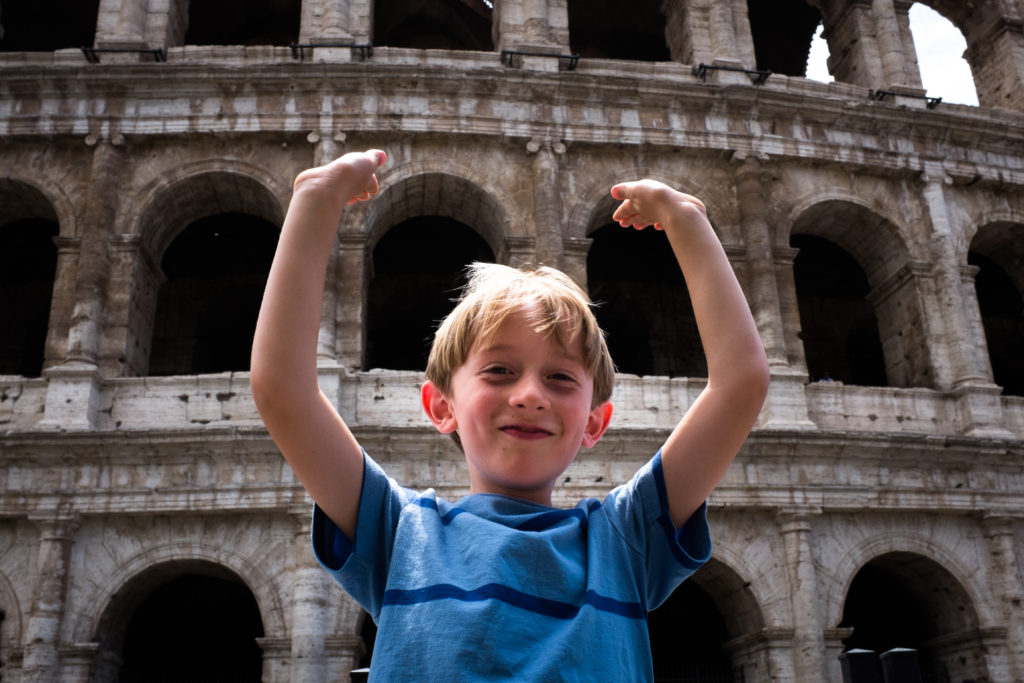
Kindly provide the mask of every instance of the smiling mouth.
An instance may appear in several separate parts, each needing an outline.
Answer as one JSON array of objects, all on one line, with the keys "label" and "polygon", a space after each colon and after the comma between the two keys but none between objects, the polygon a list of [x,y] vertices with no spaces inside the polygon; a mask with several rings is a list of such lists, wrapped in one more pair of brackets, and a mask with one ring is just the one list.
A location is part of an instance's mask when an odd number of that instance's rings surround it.
[{"label": "smiling mouth", "polygon": [[552,432],[542,428],[528,425],[509,425],[499,428],[502,432],[513,437],[523,439],[539,439],[552,435]]}]

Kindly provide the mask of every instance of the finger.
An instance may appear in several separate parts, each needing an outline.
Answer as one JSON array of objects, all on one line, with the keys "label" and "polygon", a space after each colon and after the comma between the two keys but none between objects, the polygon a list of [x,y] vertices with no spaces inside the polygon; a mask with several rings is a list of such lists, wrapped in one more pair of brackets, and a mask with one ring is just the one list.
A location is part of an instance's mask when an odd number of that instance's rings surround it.
[{"label": "finger", "polygon": [[377,167],[381,166],[387,161],[387,157],[386,153],[382,150],[378,149],[371,149],[366,151],[366,154],[370,155],[374,160]]}]

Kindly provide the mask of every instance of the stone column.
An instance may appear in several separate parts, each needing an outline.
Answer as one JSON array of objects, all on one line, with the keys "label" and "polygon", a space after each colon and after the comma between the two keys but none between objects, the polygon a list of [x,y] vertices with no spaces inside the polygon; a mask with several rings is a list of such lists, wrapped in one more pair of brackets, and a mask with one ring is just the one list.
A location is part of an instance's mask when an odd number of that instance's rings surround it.
[{"label": "stone column", "polygon": [[60,236],[53,239],[57,247],[57,259],[47,335],[45,344],[44,371],[62,363],[67,354],[67,342],[74,300],[78,256],[82,241],[77,238]]},{"label": "stone column", "polygon": [[77,515],[62,515],[53,513],[30,517],[40,530],[40,536],[36,569],[36,581],[33,593],[31,608],[26,621],[24,654],[21,680],[25,683],[50,683],[59,679],[60,656],[59,651],[60,630],[65,607],[71,549],[74,533],[80,523]]},{"label": "stone column", "polygon": [[534,228],[536,237],[536,263],[561,269],[563,264],[562,214],[559,190],[559,171],[557,155],[564,154],[565,147],[560,141],[553,144],[531,140],[527,146],[527,152],[535,154],[532,165],[533,177]]},{"label": "stone column", "polygon": [[[317,360],[333,360],[336,356],[338,305],[338,290],[336,286],[338,258],[337,242],[331,248],[326,271],[317,348]],[[342,154],[337,142],[328,134],[313,132],[307,136],[307,140],[313,144],[313,165],[317,167],[328,164]]]},{"label": "stone column", "polygon": [[86,202],[81,222],[81,243],[75,287],[75,298],[66,362],[96,365],[99,347],[110,260],[110,238],[117,211],[126,159],[124,140],[120,135],[113,140],[95,143]]},{"label": "stone column", "polygon": [[749,276],[747,296],[751,303],[755,319],[770,365],[774,367],[784,367],[788,366],[778,286],[775,277],[775,268],[770,229],[766,219],[768,212],[764,186],[767,175],[755,159],[747,157],[735,171],[736,196],[740,214],[741,228],[745,245],[745,258]]},{"label": "stone column", "polygon": [[290,511],[294,534],[293,553],[294,563],[291,569],[292,603],[291,682],[296,683],[322,683],[327,680],[326,636],[330,629],[328,604],[329,576],[318,564],[313,553],[310,539],[311,529],[311,508],[307,506],[297,506]]},{"label": "stone column", "polygon": [[[494,3],[492,32],[497,50],[516,50],[556,54],[569,54],[568,29],[568,12],[565,0],[508,0]],[[530,66],[536,66],[551,62],[557,69],[557,60],[530,60]]]},{"label": "stone column", "polygon": [[825,646],[816,573],[812,548],[811,510],[782,510],[778,516],[785,550],[793,617],[793,663],[796,681],[828,681],[827,666],[824,658]]},{"label": "stone column", "polygon": [[812,0],[822,13],[829,50],[829,71],[837,81],[873,88],[882,88],[886,81],[878,44],[875,34],[875,22],[872,13],[872,0]]},{"label": "stone column", "polygon": [[335,356],[339,364],[346,368],[359,370],[362,366],[365,341],[366,299],[369,279],[368,272],[368,238],[366,234],[345,232],[338,237],[338,252],[335,261],[335,283],[337,302],[335,349]]},{"label": "stone column", "polygon": [[710,3],[709,10],[709,24],[708,24],[712,55],[712,63],[729,65],[740,66],[740,61],[736,52],[737,40],[734,23],[733,3],[717,0]]},{"label": "stone column", "polygon": [[1019,520],[1003,514],[986,513],[982,521],[992,563],[992,580],[990,584],[993,590],[994,604],[1001,605],[1003,618],[1007,628],[1006,639],[1008,661],[1010,668],[1011,680],[1018,681],[1024,680],[1024,589],[1021,585],[1020,578],[1022,574],[1015,542],[1013,524]]},{"label": "stone column", "polygon": [[97,47],[134,48],[145,48],[144,37],[148,6],[148,0],[100,0],[97,20],[96,41]]},{"label": "stone column", "polygon": [[937,168],[925,173],[923,195],[931,226],[931,251],[937,301],[933,310],[938,312],[937,318],[944,327],[946,343],[941,347],[948,350],[948,358],[942,360],[949,365],[952,387],[937,387],[951,389],[957,399],[962,431],[967,435],[1002,437],[1011,436],[1000,425],[1002,421],[1002,407],[999,398],[1000,390],[990,382],[976,350],[984,347],[984,339],[972,336],[965,309],[961,271],[954,243],[944,191],[945,173]]},{"label": "stone column", "polygon": [[44,373],[49,381],[44,416],[40,426],[87,429],[94,425],[99,400],[100,384],[98,365],[111,255],[110,239],[121,193],[124,169],[127,165],[123,138],[119,134],[111,141],[99,141],[90,137],[85,142],[95,144],[86,201],[80,224],[81,239],[73,295],[74,305],[71,317],[66,355],[63,364],[51,368]]},{"label": "stone column", "polygon": [[1007,5],[992,3],[990,12],[998,8],[1006,13],[1000,16],[992,16],[987,12],[975,10],[968,15],[969,24],[961,27],[967,38],[968,48],[964,56],[970,64],[974,77],[979,101],[982,106],[996,106],[1024,110],[1024,21],[1020,15],[1004,9]]}]

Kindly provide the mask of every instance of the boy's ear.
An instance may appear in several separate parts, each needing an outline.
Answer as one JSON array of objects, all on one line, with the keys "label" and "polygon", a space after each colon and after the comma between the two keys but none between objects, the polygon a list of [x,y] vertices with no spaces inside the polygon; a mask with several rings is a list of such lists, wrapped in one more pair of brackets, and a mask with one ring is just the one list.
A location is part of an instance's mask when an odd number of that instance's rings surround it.
[{"label": "boy's ear", "polygon": [[597,443],[607,430],[613,411],[613,404],[609,401],[605,401],[593,409],[590,414],[585,428],[583,440],[581,446],[587,448],[591,448]]},{"label": "boy's ear", "polygon": [[450,400],[428,379],[421,387],[421,400],[424,411],[439,432],[443,434],[450,434],[458,428]]}]

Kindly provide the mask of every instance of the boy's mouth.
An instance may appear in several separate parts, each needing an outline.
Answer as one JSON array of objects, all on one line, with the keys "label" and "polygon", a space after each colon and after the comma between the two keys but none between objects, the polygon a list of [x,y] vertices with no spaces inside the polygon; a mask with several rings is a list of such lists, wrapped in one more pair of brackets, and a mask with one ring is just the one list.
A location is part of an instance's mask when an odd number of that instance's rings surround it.
[{"label": "boy's mouth", "polygon": [[504,426],[499,428],[503,433],[516,438],[525,439],[537,439],[546,437],[552,435],[550,431],[540,427],[530,425],[518,424]]}]

